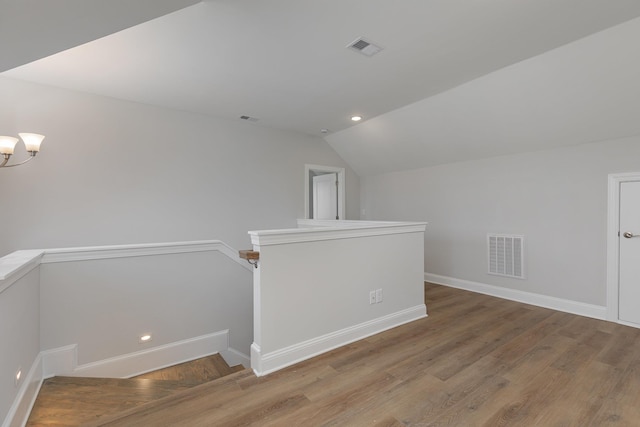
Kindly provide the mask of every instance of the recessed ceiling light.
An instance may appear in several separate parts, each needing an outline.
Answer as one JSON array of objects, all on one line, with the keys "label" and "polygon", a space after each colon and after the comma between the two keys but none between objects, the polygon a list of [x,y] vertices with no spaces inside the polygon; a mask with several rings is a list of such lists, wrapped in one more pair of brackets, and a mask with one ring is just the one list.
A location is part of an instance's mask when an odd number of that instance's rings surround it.
[{"label": "recessed ceiling light", "polygon": [[139,337],[139,342],[142,343],[147,342],[152,340],[152,335],[150,334],[144,334]]},{"label": "recessed ceiling light", "polygon": [[328,129],[323,128],[323,129],[320,130],[320,132],[324,134],[328,133]]},{"label": "recessed ceiling light", "polygon": [[351,119],[352,121],[357,122],[363,119],[361,118],[363,117],[356,115],[354,116],[352,116]]}]

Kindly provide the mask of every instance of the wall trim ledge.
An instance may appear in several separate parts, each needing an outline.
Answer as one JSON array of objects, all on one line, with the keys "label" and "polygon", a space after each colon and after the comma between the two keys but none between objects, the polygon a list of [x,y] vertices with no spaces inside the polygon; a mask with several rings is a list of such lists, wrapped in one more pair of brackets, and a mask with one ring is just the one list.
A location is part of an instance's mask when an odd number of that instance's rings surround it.
[{"label": "wall trim ledge", "polygon": [[251,266],[248,266],[244,260],[240,259],[237,251],[225,243],[219,240],[211,240],[207,241],[193,241],[162,243],[123,245],[49,249],[43,250],[44,254],[41,263],[53,263],[107,259],[144,256],[150,256],[200,252],[217,251],[225,255],[246,269],[252,271]]},{"label": "wall trim ledge", "polygon": [[260,346],[253,342],[251,348],[251,357],[254,373],[258,376],[263,376],[344,345],[357,341],[381,332],[428,316],[424,303],[416,306],[346,328],[280,349],[263,355]]},{"label": "wall trim ledge", "polygon": [[488,295],[496,297],[551,309],[601,320],[607,320],[606,307],[565,299],[512,289],[476,282],[428,273],[424,272],[425,281],[451,287]]},{"label": "wall trim ledge", "polygon": [[252,244],[260,246],[287,244],[295,243],[356,238],[419,232],[424,233],[427,222],[400,222],[368,221],[340,221],[304,220],[298,220],[298,225],[302,228],[271,230],[248,231]]},{"label": "wall trim ledge", "polygon": [[0,258],[0,293],[9,288],[14,283],[24,276],[39,265],[44,251],[36,250],[20,250]]}]

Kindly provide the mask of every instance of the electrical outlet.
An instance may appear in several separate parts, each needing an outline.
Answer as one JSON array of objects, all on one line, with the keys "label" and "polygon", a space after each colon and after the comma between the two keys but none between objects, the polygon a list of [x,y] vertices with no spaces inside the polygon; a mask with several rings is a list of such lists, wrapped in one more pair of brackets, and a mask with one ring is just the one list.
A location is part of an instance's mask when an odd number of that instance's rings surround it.
[{"label": "electrical outlet", "polygon": [[370,291],[369,300],[369,304],[375,304],[376,302],[376,291],[372,291],[374,290]]},{"label": "electrical outlet", "polygon": [[377,303],[381,303],[383,300],[383,293],[382,289],[378,289],[374,292],[376,292],[376,301]]}]

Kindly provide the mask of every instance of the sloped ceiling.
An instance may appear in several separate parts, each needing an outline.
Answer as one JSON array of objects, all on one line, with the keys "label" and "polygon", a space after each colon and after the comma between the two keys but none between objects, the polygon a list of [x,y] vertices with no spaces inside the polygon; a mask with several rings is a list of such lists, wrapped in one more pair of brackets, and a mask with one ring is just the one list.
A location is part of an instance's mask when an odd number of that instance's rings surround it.
[{"label": "sloped ceiling", "polygon": [[52,1],[39,0],[0,0],[0,72],[13,68],[139,24],[199,2],[200,0],[59,0]]},{"label": "sloped ceiling", "polygon": [[374,118],[362,124],[329,136],[325,140],[361,175],[370,175],[503,155],[606,140],[640,134],[640,56],[637,49],[640,36],[640,18],[631,21],[497,71],[452,89]]},{"label": "sloped ceiling", "polygon": [[[238,120],[242,114],[260,119],[248,125],[267,126],[322,137],[321,129],[329,129],[326,139],[360,174],[365,175],[593,140],[614,133],[628,133],[636,130],[620,109],[632,106],[636,86],[618,67],[635,65],[630,41],[610,50],[608,31],[601,42],[601,31],[640,16],[640,3],[636,0],[526,0],[512,1],[436,0],[209,0],[6,72],[4,76],[160,106]],[[384,47],[381,53],[369,58],[344,48],[361,35]],[[86,16],[100,16],[99,0],[94,0]],[[348,118],[355,113],[364,116],[365,121],[355,126]],[[60,31],[60,39],[76,33],[72,26]],[[626,81],[632,92],[619,90]],[[78,30],[78,40],[89,33]]]}]

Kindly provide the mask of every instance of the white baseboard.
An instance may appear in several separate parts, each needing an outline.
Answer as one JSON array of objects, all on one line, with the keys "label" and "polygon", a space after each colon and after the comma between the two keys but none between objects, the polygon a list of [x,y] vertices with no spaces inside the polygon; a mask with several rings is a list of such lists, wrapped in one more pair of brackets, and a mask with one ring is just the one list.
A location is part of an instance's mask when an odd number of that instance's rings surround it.
[{"label": "white baseboard", "polygon": [[326,352],[336,348],[381,332],[427,316],[425,304],[417,306],[331,333],[315,338],[278,350],[262,355],[260,346],[255,343],[251,345],[251,366],[257,376],[262,376]]},{"label": "white baseboard", "polygon": [[220,354],[229,366],[243,365],[246,369],[251,366],[251,361],[250,357],[232,348],[228,348],[228,349],[220,351]]},{"label": "white baseboard", "polygon": [[26,425],[29,415],[34,404],[43,381],[42,358],[39,353],[28,372],[24,378],[22,384],[12,405],[2,424],[2,427],[14,427]]},{"label": "white baseboard", "polygon": [[127,354],[87,364],[77,366],[73,372],[73,376],[126,378],[185,362],[217,353],[228,348],[228,330],[218,332],[172,343],[137,352]]},{"label": "white baseboard", "polygon": [[58,375],[70,375],[77,366],[77,345],[76,344],[45,351],[40,353],[42,357],[43,377],[45,379]]},{"label": "white baseboard", "polygon": [[217,332],[141,351],[127,354],[83,365],[77,365],[78,345],[71,345],[41,352],[37,356],[29,372],[24,378],[23,383],[1,427],[16,427],[25,425],[44,379],[59,375],[93,377],[126,378],[218,353],[232,366],[240,364],[246,367],[250,366],[250,358],[238,351],[228,347],[229,330]]},{"label": "white baseboard", "polygon": [[492,296],[538,306],[602,320],[606,320],[606,307],[538,294],[470,281],[428,273],[424,273],[425,281],[451,287],[484,294]]},{"label": "white baseboard", "polygon": [[73,345],[42,352],[46,378],[57,375],[93,377],[126,378],[214,354],[223,352],[228,350],[228,329],[214,333],[192,338],[132,353],[122,355],[82,365],[77,365],[77,346]]}]

